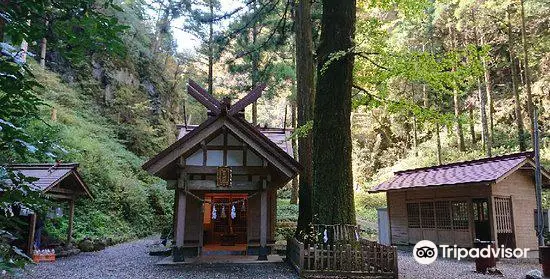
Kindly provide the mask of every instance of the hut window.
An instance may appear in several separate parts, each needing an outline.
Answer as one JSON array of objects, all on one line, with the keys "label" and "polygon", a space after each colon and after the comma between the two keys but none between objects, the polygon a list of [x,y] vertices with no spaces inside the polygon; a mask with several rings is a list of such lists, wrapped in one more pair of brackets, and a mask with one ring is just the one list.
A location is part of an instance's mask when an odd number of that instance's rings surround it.
[{"label": "hut window", "polygon": [[438,201],[436,203],[435,201],[436,222],[438,230],[439,229],[451,229],[451,214],[450,203],[447,201]]},{"label": "hut window", "polygon": [[408,226],[410,228],[420,228],[420,223],[419,204],[417,203],[408,203],[407,206]]},{"label": "hut window", "polygon": [[468,220],[468,203],[464,201],[455,201],[451,202],[452,206],[453,226],[454,229],[466,229],[469,227]]},{"label": "hut window", "polygon": [[433,228],[435,227],[434,208],[434,204],[431,202],[422,202],[424,203],[420,203],[420,207],[421,223],[422,228]]}]

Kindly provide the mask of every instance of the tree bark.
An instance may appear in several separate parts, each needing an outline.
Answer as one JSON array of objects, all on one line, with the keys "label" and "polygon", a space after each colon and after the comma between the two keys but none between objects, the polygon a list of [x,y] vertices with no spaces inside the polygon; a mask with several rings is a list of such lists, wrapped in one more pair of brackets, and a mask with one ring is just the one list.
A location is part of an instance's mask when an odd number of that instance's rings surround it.
[{"label": "tree bark", "polygon": [[511,21],[511,13],[509,9],[507,13],[508,17],[508,41],[509,53],[511,76],[512,92],[514,96],[515,108],[516,126],[517,124],[518,139],[520,151],[526,151],[526,144],[524,126],[522,113],[521,108],[521,103],[517,87],[518,81],[517,82],[516,63],[515,64],[516,58],[513,43],[513,35]]},{"label": "tree bark", "polygon": [[[462,124],[460,117],[461,111],[460,98],[459,93],[457,88],[455,87],[453,91],[454,112],[456,124],[455,129],[455,135],[457,139],[457,144],[460,151],[465,151],[464,137],[463,133]],[[455,51],[455,42],[453,28],[449,25],[449,31],[451,42],[451,50]],[[453,66],[452,71],[453,72],[457,71]]]},{"label": "tree bark", "polygon": [[493,113],[494,115],[494,104],[492,90],[492,83],[490,74],[490,70],[488,66],[485,58],[482,58],[482,62],[484,70],[485,87],[486,89],[487,100],[489,108],[489,118],[488,116],[489,123],[488,125],[490,130],[489,135],[489,139],[491,143],[493,142],[494,126]]},{"label": "tree bark", "polygon": [[475,147],[476,142],[475,127],[474,112],[473,105],[470,105],[468,109],[469,109],[469,117],[470,119],[469,124],[471,140],[472,146]]},{"label": "tree bark", "polygon": [[440,126],[438,122],[436,122],[436,130],[435,128],[437,143],[437,156],[438,164],[441,165],[442,165],[442,150],[441,143],[440,130]]},{"label": "tree bark", "polygon": [[[315,221],[322,224],[356,224],[355,213],[351,155],[352,148],[350,119],[351,113],[351,94],[353,82],[353,74],[354,56],[351,52],[354,38],[356,15],[356,2],[352,0],[322,0],[323,12],[321,22],[321,32],[320,43],[318,48],[317,83],[314,110],[313,135],[313,207]],[[338,55],[335,59],[332,55]]]},{"label": "tree bark", "polygon": [[[302,127],[313,120],[314,84],[313,46],[311,12],[311,1],[299,1],[295,10],[296,30],[295,42],[296,44],[296,59],[297,101],[297,126]],[[305,136],[298,138],[298,143],[299,161],[304,168],[299,178],[299,213],[296,232],[297,237],[303,236],[303,233],[307,233],[312,222],[312,183],[313,179],[312,160],[312,136],[310,131]]]},{"label": "tree bark", "polygon": [[208,93],[213,96],[213,71],[214,57],[213,48],[213,29],[214,9],[214,5],[213,0],[210,0],[209,3],[210,15],[209,28],[208,49]]},{"label": "tree bark", "polygon": [[462,123],[460,117],[461,112],[460,105],[460,98],[458,92],[459,91],[455,89],[453,92],[454,108],[454,112],[456,121],[455,132],[457,139],[457,144],[460,151],[465,151],[464,138],[463,134]]},{"label": "tree bark", "polygon": [[526,31],[525,15],[524,6],[524,0],[520,0],[521,10],[521,25],[522,23],[521,29],[523,49],[524,78],[527,97],[527,110],[529,118],[529,126],[532,142],[534,139],[534,129],[533,127],[534,109],[532,97],[530,75],[529,68],[528,51],[528,47]]},{"label": "tree bark", "polygon": [[491,157],[492,155],[491,154],[492,146],[488,133],[489,133],[488,128],[487,118],[486,111],[486,96],[483,91],[482,89],[481,82],[482,81],[478,80],[478,96],[480,103],[480,115],[482,126],[482,142],[485,149],[485,152],[487,157]]},{"label": "tree bark", "polygon": [[[299,182],[297,177],[295,177],[292,181],[291,193],[290,202],[292,204],[297,204],[298,202],[298,198]],[[291,105],[291,125],[294,130],[296,130],[297,119],[296,114],[296,103],[294,100]],[[292,137],[291,142],[293,150],[293,157],[298,160],[299,160],[297,141],[296,138]]]},{"label": "tree bark", "polygon": [[[255,50],[251,55],[251,60],[252,66],[251,72],[252,84],[252,89],[256,86],[259,81],[259,50]],[[258,125],[257,108],[257,102],[255,101],[252,105],[252,122],[254,125]],[[252,29],[252,41],[253,47],[255,47],[257,39],[257,32],[258,34],[257,27],[256,22],[255,22]]]},{"label": "tree bark", "polygon": [[[483,91],[481,77],[478,80],[478,95],[480,106],[480,115],[482,127],[482,144],[484,148],[487,157],[491,157],[492,145],[489,134],[489,131],[486,111],[487,99],[486,92]],[[474,19],[474,39],[476,46],[479,46],[478,36],[477,29],[477,24],[475,21],[475,16],[473,13],[472,16]],[[479,60],[483,60],[478,53],[477,55]]]}]

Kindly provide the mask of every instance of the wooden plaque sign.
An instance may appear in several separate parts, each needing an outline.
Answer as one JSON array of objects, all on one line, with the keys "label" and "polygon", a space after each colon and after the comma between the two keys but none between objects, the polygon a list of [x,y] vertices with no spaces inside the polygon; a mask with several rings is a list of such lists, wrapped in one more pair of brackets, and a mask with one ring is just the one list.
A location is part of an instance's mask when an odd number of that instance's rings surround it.
[{"label": "wooden plaque sign", "polygon": [[232,181],[232,169],[229,167],[218,167],[217,172],[217,184],[216,182],[217,187],[231,187]]}]

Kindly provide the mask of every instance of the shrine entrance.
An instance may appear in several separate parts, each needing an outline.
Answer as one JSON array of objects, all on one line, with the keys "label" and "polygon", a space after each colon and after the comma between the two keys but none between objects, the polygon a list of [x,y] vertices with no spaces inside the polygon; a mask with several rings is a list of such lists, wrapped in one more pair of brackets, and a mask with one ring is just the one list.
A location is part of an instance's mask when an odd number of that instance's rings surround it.
[{"label": "shrine entrance", "polygon": [[205,195],[203,207],[204,216],[203,221],[203,252],[220,251],[225,251],[246,252],[247,244],[247,211],[248,207],[247,200],[248,194],[232,193],[209,193]]}]

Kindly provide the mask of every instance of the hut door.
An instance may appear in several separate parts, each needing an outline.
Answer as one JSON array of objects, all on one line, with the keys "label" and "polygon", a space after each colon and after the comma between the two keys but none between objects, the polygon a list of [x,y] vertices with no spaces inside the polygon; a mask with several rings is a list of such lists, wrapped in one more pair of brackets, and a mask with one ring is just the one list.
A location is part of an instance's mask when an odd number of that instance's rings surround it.
[{"label": "hut door", "polygon": [[485,241],[491,240],[491,227],[489,215],[488,204],[488,199],[474,199],[473,202],[474,224],[475,228],[475,233],[476,239],[480,240]]},{"label": "hut door", "polygon": [[494,199],[495,215],[494,215],[496,223],[497,240],[499,245],[503,245],[507,248],[515,248],[515,239],[513,227],[512,210],[512,202],[510,197],[495,197]]}]

